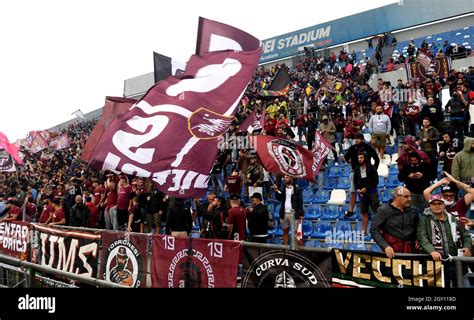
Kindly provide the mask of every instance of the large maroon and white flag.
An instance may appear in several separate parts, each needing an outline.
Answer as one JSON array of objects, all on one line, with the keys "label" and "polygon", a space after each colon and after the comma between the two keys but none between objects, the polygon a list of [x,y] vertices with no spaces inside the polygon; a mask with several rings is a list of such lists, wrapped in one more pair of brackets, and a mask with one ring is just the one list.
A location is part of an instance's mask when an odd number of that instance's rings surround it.
[{"label": "large maroon and white flag", "polygon": [[101,117],[97,123],[93,130],[89,136],[82,152],[81,157],[84,161],[89,161],[91,155],[100,140],[106,129],[115,118],[117,116],[129,110],[132,105],[138,101],[133,99],[117,97],[113,97],[107,96],[105,99],[105,104],[103,108],[103,112]]},{"label": "large maroon and white flag", "polygon": [[0,132],[0,148],[2,148],[8,152],[15,160],[18,164],[23,164],[23,160],[19,157],[18,153],[19,149],[14,143],[10,143],[7,137],[4,133]]},{"label": "large maroon and white flag", "polygon": [[218,142],[217,138],[225,133],[228,128],[247,85],[255,72],[261,53],[261,48],[255,47],[253,51],[221,51],[192,56],[187,66],[186,72],[178,77],[171,76],[151,88],[143,98],[126,112],[117,116],[106,129],[90,158],[89,163],[91,167],[100,170],[110,169],[133,175],[152,178],[159,190],[172,196],[183,198],[203,196],[206,192],[209,176],[218,151],[217,146]]},{"label": "large maroon and white flag", "polygon": [[307,149],[297,144],[293,141],[271,136],[266,136],[261,135],[250,137],[250,141],[254,147],[258,157],[264,168],[268,171],[291,176],[297,178],[305,178],[311,181],[314,181],[314,161],[313,153]]},{"label": "large maroon and white flag", "polygon": [[265,112],[261,113],[257,112],[257,110],[256,110],[249,114],[249,115],[243,122],[239,127],[238,131],[236,132],[241,133],[249,131],[250,127],[252,128],[251,131],[253,131],[258,130],[263,128],[264,120],[265,116]]},{"label": "large maroon and white flag", "polygon": [[199,17],[198,34],[196,49],[196,54],[200,55],[204,53],[226,50],[247,51],[252,51],[260,46],[260,40],[241,30],[231,26],[215,21]]},{"label": "large maroon and white flag", "polygon": [[331,144],[325,140],[323,136],[318,132],[316,132],[315,136],[315,140],[313,146],[312,153],[313,151],[313,175],[315,176],[319,173],[321,165],[322,165],[329,153],[333,148]]}]

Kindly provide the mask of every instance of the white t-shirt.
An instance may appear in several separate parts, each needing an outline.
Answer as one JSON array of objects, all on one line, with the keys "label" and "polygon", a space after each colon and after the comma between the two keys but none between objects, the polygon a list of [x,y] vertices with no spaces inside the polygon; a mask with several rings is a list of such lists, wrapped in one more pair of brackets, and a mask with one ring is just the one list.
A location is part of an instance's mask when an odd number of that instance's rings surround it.
[{"label": "white t-shirt", "polygon": [[473,125],[474,123],[474,104],[470,104],[469,109],[470,120],[470,124]]},{"label": "white t-shirt", "polygon": [[293,193],[294,189],[292,185],[291,188],[286,188],[286,194],[285,209],[285,213],[291,213],[292,208],[291,201],[291,197]]}]

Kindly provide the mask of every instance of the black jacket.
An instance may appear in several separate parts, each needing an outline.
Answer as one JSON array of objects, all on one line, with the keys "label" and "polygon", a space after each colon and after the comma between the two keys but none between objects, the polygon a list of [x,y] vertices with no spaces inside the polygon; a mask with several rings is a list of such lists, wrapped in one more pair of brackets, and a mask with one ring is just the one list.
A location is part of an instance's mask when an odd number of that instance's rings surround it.
[{"label": "black jacket", "polygon": [[381,232],[391,235],[401,240],[407,241],[408,240],[412,241],[416,240],[416,235],[419,218],[418,217],[418,211],[412,207],[406,208],[404,213],[390,204],[386,204],[378,208],[371,225],[370,232],[376,243],[384,250],[388,245]]},{"label": "black jacket", "polygon": [[250,235],[268,235],[268,210],[266,206],[260,203],[260,204],[256,205],[253,211],[250,215],[248,219],[248,226]]},{"label": "black jacket", "polygon": [[70,210],[69,218],[69,222],[68,225],[78,227],[89,227],[90,223],[90,210],[85,204],[81,203],[77,204],[75,204]]},{"label": "black jacket", "polygon": [[185,231],[189,234],[191,233],[192,225],[192,216],[190,211],[185,208],[183,201],[176,201],[172,208],[171,208],[168,217],[167,215],[166,228],[166,233],[170,235],[172,231]]},{"label": "black jacket", "polygon": [[[304,216],[303,205],[303,199],[301,190],[298,185],[293,185],[294,191],[291,198],[291,203],[292,207],[295,211],[295,219],[297,219],[301,216]],[[281,219],[283,219],[285,214],[286,189],[286,185],[284,185],[279,189],[280,193],[276,192],[275,195],[277,200],[281,202],[281,205],[279,215]]]},{"label": "black jacket", "polygon": [[374,159],[374,165],[376,169],[378,168],[380,161],[380,160],[376,152],[368,143],[364,142],[363,142],[359,145],[355,145],[357,144],[352,145],[347,151],[344,157],[346,162],[350,162],[351,165],[353,170],[355,170],[355,168],[359,166],[358,160],[358,156],[359,152],[365,152],[368,156],[368,158],[367,163],[371,163],[371,158]]},{"label": "black jacket", "polygon": [[[409,164],[404,165],[399,173],[398,177],[399,181],[404,182],[408,190],[413,193],[418,194],[423,194],[423,191],[430,186],[430,179],[431,181],[429,165],[422,161],[418,166],[414,167]],[[412,173],[416,173],[417,171],[424,175],[419,179],[413,179],[407,177]]]},{"label": "black jacket", "polygon": [[373,165],[367,163],[366,168],[366,178],[362,178],[361,175],[360,166],[357,167],[354,171],[354,183],[356,190],[363,189],[361,188],[365,188],[368,190],[378,189],[377,188],[379,181],[379,177],[377,171]]}]

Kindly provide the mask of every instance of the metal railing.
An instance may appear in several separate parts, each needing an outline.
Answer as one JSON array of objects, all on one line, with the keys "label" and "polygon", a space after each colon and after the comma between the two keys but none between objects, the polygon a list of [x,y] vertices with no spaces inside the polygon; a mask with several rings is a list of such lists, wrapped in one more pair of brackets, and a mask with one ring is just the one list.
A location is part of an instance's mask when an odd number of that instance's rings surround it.
[{"label": "metal railing", "polygon": [[114,283],[73,273],[67,272],[49,267],[21,260],[13,257],[0,254],[0,261],[7,264],[18,267],[25,268],[26,281],[24,287],[28,288],[32,287],[34,282],[35,272],[33,271],[37,271],[56,276],[61,277],[67,278],[73,280],[78,281],[85,284],[97,287],[106,288],[129,288],[124,286]]}]

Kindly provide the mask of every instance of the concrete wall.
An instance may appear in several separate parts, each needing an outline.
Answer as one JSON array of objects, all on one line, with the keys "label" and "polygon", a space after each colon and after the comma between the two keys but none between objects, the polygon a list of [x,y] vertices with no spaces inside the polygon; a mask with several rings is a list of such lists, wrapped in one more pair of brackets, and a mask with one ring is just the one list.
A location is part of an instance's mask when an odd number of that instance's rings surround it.
[{"label": "concrete wall", "polygon": [[129,79],[124,80],[124,96],[128,98],[138,99],[142,97],[146,93],[150,87],[154,85],[154,72],[139,76]]}]

